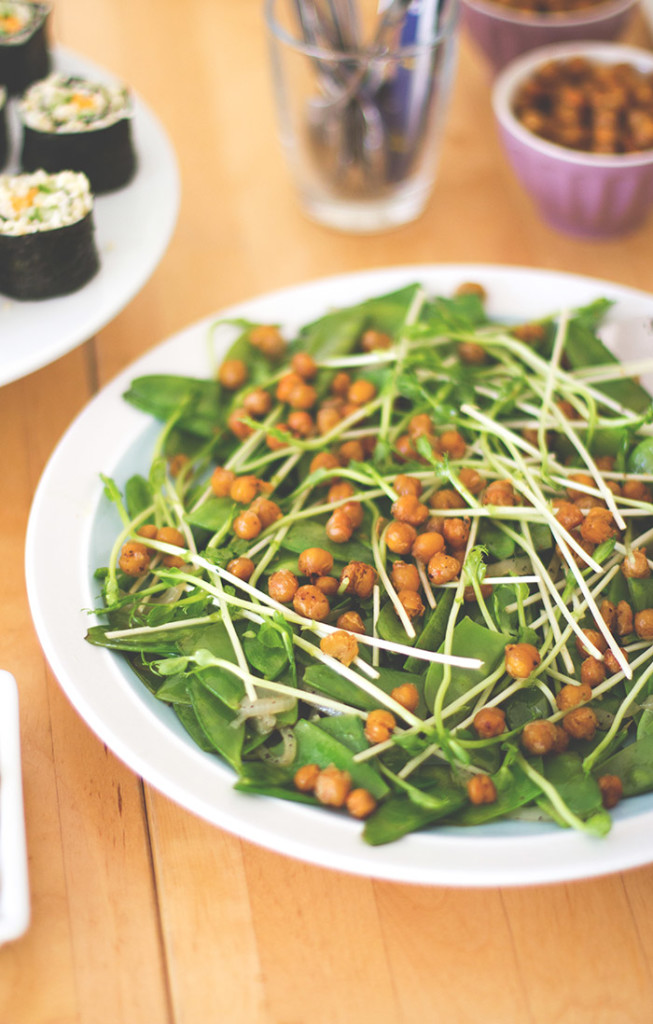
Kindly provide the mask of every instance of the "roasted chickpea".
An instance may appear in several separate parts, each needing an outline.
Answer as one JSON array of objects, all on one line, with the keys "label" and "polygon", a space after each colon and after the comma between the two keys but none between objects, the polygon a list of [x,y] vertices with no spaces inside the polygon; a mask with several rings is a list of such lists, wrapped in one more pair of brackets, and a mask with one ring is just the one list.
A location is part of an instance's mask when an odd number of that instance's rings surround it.
[{"label": "roasted chickpea", "polygon": [[568,501],[563,501],[558,504],[555,514],[555,517],[562,527],[569,532],[577,528],[584,520],[584,514],[579,507]]},{"label": "roasted chickpea", "polygon": [[607,508],[595,507],[589,510],[583,522],[580,527],[580,532],[583,539],[595,544],[599,544],[611,538],[616,536],[618,532],[611,512]]},{"label": "roasted chickpea", "polygon": [[362,523],[364,518],[364,511],[362,503],[358,501],[349,501],[342,506],[342,510],[348,517],[354,529],[358,528]]},{"label": "roasted chickpea", "polygon": [[317,586],[320,591],[328,597],[334,597],[337,593],[339,586],[339,581],[336,577],[330,576],[323,576],[315,578],[314,585]]},{"label": "roasted chickpea", "polygon": [[599,608],[603,620],[607,627],[611,632],[615,629],[617,620],[616,613],[616,605],[607,599],[603,599],[600,603]]},{"label": "roasted chickpea", "polygon": [[[153,539],[157,538],[158,529],[155,524],[145,524],[137,530],[137,534],[145,539]],[[153,549],[147,548],[149,555],[153,554]]]},{"label": "roasted chickpea", "polygon": [[369,329],[364,331],[361,337],[361,347],[363,351],[371,351],[384,350],[393,346],[392,338],[386,333],[373,329]]},{"label": "roasted chickpea", "polygon": [[483,739],[497,736],[503,733],[506,728],[506,718],[505,713],[502,708],[490,706],[482,708],[475,715],[473,721],[473,726],[476,731],[478,736]]},{"label": "roasted chickpea", "polygon": [[251,435],[252,429],[244,420],[248,415],[247,410],[241,407],[236,409],[231,412],[227,420],[227,425],[231,432],[240,440],[244,440]]},{"label": "roasted chickpea", "polygon": [[340,462],[337,456],[331,452],[319,452],[312,460],[310,466],[310,472],[313,473],[320,469],[328,470],[332,470],[340,467]]},{"label": "roasted chickpea", "polygon": [[418,498],[421,494],[422,490],[422,484],[419,478],[405,474],[398,474],[393,481],[393,486],[398,496],[412,495]]},{"label": "roasted chickpea", "polygon": [[472,804],[477,805],[492,803],[496,802],[497,798],[497,792],[496,787],[493,781],[488,775],[479,773],[471,776],[468,780],[466,786],[469,799]]},{"label": "roasted chickpea", "polygon": [[604,653],[607,648],[607,642],[603,634],[597,630],[585,628],[581,630],[582,635],[577,635],[575,641],[576,647],[580,654],[587,656],[590,654],[587,644],[591,643],[600,653]]},{"label": "roasted chickpea", "polygon": [[149,551],[146,545],[140,542],[134,541],[127,541],[122,547],[119,559],[119,567],[126,575],[134,577],[139,577],[144,575],[148,572],[150,563],[150,556]]},{"label": "roasted chickpea", "polygon": [[337,502],[350,497],[356,492],[351,482],[347,480],[343,480],[332,484],[329,488],[327,498],[328,502]]},{"label": "roasted chickpea", "polygon": [[479,298],[482,302],[486,300],[487,294],[484,286],[477,282],[469,281],[465,281],[456,287],[454,294],[456,296],[473,295]]},{"label": "roasted chickpea", "polygon": [[296,788],[302,792],[310,792],[314,791],[317,780],[320,770],[318,765],[314,764],[308,764],[301,767],[295,772],[293,780]]},{"label": "roasted chickpea", "polygon": [[420,588],[420,578],[417,569],[414,564],[401,561],[397,561],[393,563],[391,571],[391,580],[393,585],[398,591],[403,590],[409,590],[418,591]]},{"label": "roasted chickpea", "polygon": [[316,621],[322,621],[328,616],[330,609],[329,601],[325,594],[316,586],[310,584],[299,587],[294,596],[293,601],[294,610],[299,614]]},{"label": "roasted chickpea", "polygon": [[419,704],[420,697],[417,687],[412,683],[403,683],[396,687],[391,692],[391,697],[398,703],[408,711],[415,712]]},{"label": "roasted chickpea", "polygon": [[518,502],[512,483],[508,480],[496,480],[488,485],[483,493],[482,500],[483,505],[491,505],[499,507],[507,507],[516,505]]},{"label": "roasted chickpea", "polygon": [[335,632],[328,634],[320,640],[320,648],[322,652],[334,658],[347,667],[358,656],[359,650],[357,641],[352,633],[342,630],[336,630]]},{"label": "roasted chickpea", "polygon": [[[605,652],[603,664],[605,667],[605,673],[611,675],[623,671],[621,666],[614,652],[610,648]],[[624,662],[628,663],[629,659],[627,651],[623,648],[620,647],[619,650]]]},{"label": "roasted chickpea", "polygon": [[458,430],[448,430],[440,434],[438,438],[439,446],[442,452],[446,454],[452,459],[461,459],[464,457],[467,447],[465,440]]},{"label": "roasted chickpea", "polygon": [[450,582],[458,576],[461,568],[461,564],[455,557],[441,553],[434,554],[430,559],[427,566],[427,574],[430,581],[437,586]]},{"label": "roasted chickpea", "polygon": [[333,557],[329,552],[324,549],[315,547],[305,549],[299,556],[298,561],[299,572],[306,576],[321,576],[329,574],[333,566]]},{"label": "roasted chickpea", "polygon": [[341,444],[338,450],[339,457],[343,465],[347,465],[351,461],[359,462],[365,461],[365,452],[362,442],[356,439],[352,439]]},{"label": "roasted chickpea", "polygon": [[592,695],[592,690],[590,684],[582,681],[579,685],[569,684],[564,685],[558,693],[556,697],[556,704],[559,710],[566,711],[590,700]]},{"label": "roasted chickpea", "polygon": [[626,479],[622,485],[622,492],[623,496],[631,500],[650,502],[653,500],[653,493],[650,488],[643,481],[634,479]]},{"label": "roasted chickpea", "polygon": [[335,375],[331,384],[331,393],[336,396],[343,398],[347,398],[351,382],[350,375],[344,371],[338,371]]},{"label": "roasted chickpea", "polygon": [[316,413],[316,425],[318,433],[321,435],[327,434],[336,427],[342,418],[340,412],[336,409],[332,407],[326,407],[322,406]]},{"label": "roasted chickpea", "polygon": [[418,561],[423,564],[427,564],[433,556],[444,551],[445,545],[445,541],[444,537],[441,533],[434,531],[430,531],[421,534],[416,537],[411,549],[412,556]]},{"label": "roasted chickpea", "polygon": [[505,663],[506,671],[514,678],[521,679],[528,678],[535,669],[540,663],[540,654],[537,648],[533,645],[529,643],[508,644],[505,649]]},{"label": "roasted chickpea", "polygon": [[581,740],[590,740],[594,737],[597,726],[597,719],[594,710],[588,706],[582,706],[574,708],[566,714],[562,720],[562,727],[569,734],[571,738]]},{"label": "roasted chickpea", "polygon": [[287,448],[292,436],[290,429],[286,423],[276,423],[275,429],[284,436],[280,438],[277,434],[271,433],[266,435],[266,446],[272,451],[278,451]]},{"label": "roasted chickpea", "polygon": [[259,535],[262,529],[262,524],[257,514],[250,510],[245,510],[236,517],[233,523],[233,531],[240,539],[249,540],[253,539]]},{"label": "roasted chickpea", "polygon": [[318,396],[315,387],[303,381],[292,388],[288,397],[287,401],[293,410],[300,410],[305,411],[311,409],[317,401]]},{"label": "roasted chickpea", "polygon": [[376,809],[377,803],[375,799],[367,789],[359,787],[351,791],[346,798],[346,809],[352,816],[358,819],[363,819],[369,816]]},{"label": "roasted chickpea", "polygon": [[599,787],[604,808],[610,809],[617,805],[623,796],[623,785],[621,780],[618,776],[610,774],[604,774],[597,779],[597,783]]},{"label": "roasted chickpea", "polygon": [[340,578],[341,583],[347,580],[346,593],[352,593],[362,599],[368,598],[371,594],[377,579],[377,573],[373,566],[360,561],[352,561],[346,565],[342,571]]},{"label": "roasted chickpea", "polygon": [[278,328],[273,325],[258,325],[251,329],[249,336],[249,343],[271,359],[278,359],[284,354],[286,345],[282,335]]},{"label": "roasted chickpea", "polygon": [[408,425],[408,431],[411,438],[414,441],[421,437],[434,437],[434,425],[430,416],[426,413],[418,413],[411,418]]},{"label": "roasted chickpea", "polygon": [[291,359],[291,365],[292,371],[296,373],[303,378],[307,380],[312,380],[317,374],[318,368],[317,364],[312,356],[305,352],[296,352]]},{"label": "roasted chickpea", "polygon": [[311,416],[307,411],[301,410],[294,410],[289,413],[287,420],[287,424],[293,436],[300,438],[309,438],[313,436],[315,432],[315,424]]},{"label": "roasted chickpea", "polygon": [[183,533],[174,527],[168,526],[163,526],[158,528],[156,534],[156,540],[179,547],[186,547],[187,545],[186,539]]},{"label": "roasted chickpea", "polygon": [[343,807],[351,789],[351,777],[348,772],[339,769],[333,765],[320,771],[315,782],[314,789],[315,795],[322,804],[335,807]]},{"label": "roasted chickpea", "polygon": [[256,513],[260,520],[264,530],[282,518],[283,513],[278,504],[270,499],[260,496],[255,499],[250,506],[250,510]]},{"label": "roasted chickpea", "polygon": [[455,517],[445,519],[443,526],[443,533],[446,543],[452,548],[460,548],[465,546],[469,538],[470,530],[470,519]]},{"label": "roasted chickpea", "polygon": [[392,505],[392,514],[395,520],[407,523],[415,527],[423,525],[429,517],[429,513],[428,506],[420,502],[416,496],[411,494],[407,494],[399,497]]},{"label": "roasted chickpea", "polygon": [[617,632],[620,637],[634,632],[634,616],[633,611],[629,603],[624,600],[620,600],[617,605],[616,613],[617,623]]},{"label": "roasted chickpea", "polygon": [[636,613],[634,617],[634,627],[636,635],[641,639],[653,640],[653,608],[648,608]]},{"label": "roasted chickpea", "polygon": [[522,730],[521,743],[526,752],[535,755],[545,755],[553,750],[557,741],[556,725],[546,719],[537,719],[527,723]]},{"label": "roasted chickpea", "polygon": [[397,597],[409,619],[419,618],[424,614],[425,608],[424,604],[420,595],[416,590],[402,590],[398,592]]},{"label": "roasted chickpea", "polygon": [[371,744],[375,744],[383,742],[389,739],[396,726],[396,721],[394,715],[389,711],[385,709],[376,709],[369,712],[366,721],[364,731],[365,735]]},{"label": "roasted chickpea", "polygon": [[256,388],[247,394],[243,399],[243,406],[250,416],[258,419],[264,417],[269,413],[272,406],[272,397],[269,392],[262,388]]},{"label": "roasted chickpea", "polygon": [[405,555],[410,553],[417,536],[417,532],[415,528],[406,522],[393,521],[387,527],[384,535],[387,548],[395,554]]},{"label": "roasted chickpea", "polygon": [[622,563],[621,569],[624,576],[628,578],[641,579],[650,577],[651,571],[646,553],[643,548],[637,548],[630,551],[625,557]]},{"label": "roasted chickpea", "polygon": [[458,346],[458,354],[462,362],[468,365],[482,365],[486,359],[486,352],[482,345],[474,342],[461,342]]},{"label": "roasted chickpea", "polygon": [[458,478],[462,486],[473,495],[479,495],[485,486],[485,481],[477,471],[470,467],[463,467],[458,474]]},{"label": "roasted chickpea", "polygon": [[292,601],[299,587],[299,583],[294,573],[289,570],[281,569],[272,573],[268,581],[268,590],[269,596],[279,603],[287,604]]},{"label": "roasted chickpea", "polygon": [[556,724],[555,727],[555,740],[551,753],[561,753],[568,749],[570,740],[570,737],[560,725]]},{"label": "roasted chickpea", "polygon": [[250,579],[256,566],[252,560],[244,556],[240,556],[230,560],[227,565],[227,571],[238,578],[246,582]]},{"label": "roasted chickpea", "polygon": [[580,671],[581,684],[587,684],[590,688],[599,685],[603,682],[606,676],[606,670],[605,661],[601,661],[594,657],[590,656],[582,660]]},{"label": "roasted chickpea", "polygon": [[465,499],[455,490],[451,488],[442,488],[434,493],[430,500],[431,507],[435,509],[444,510],[462,509],[466,507]]},{"label": "roasted chickpea", "polygon": [[400,461],[410,461],[418,459],[418,454],[412,440],[408,434],[404,434],[397,438],[394,445],[394,450],[397,457]]},{"label": "roasted chickpea", "polygon": [[350,540],[353,533],[353,526],[347,514],[342,508],[337,508],[332,514],[326,524],[326,535],[333,543],[345,543]]},{"label": "roasted chickpea", "polygon": [[218,379],[221,385],[229,390],[237,390],[245,384],[248,378],[248,369],[246,363],[239,359],[228,359],[223,362],[220,367],[218,373]]},{"label": "roasted chickpea", "polygon": [[281,402],[286,403],[290,400],[290,397],[294,389],[304,384],[304,380],[298,373],[292,372],[288,372],[281,377],[277,383],[276,394],[277,399]]},{"label": "roasted chickpea", "polygon": [[[362,619],[359,613],[353,610],[349,610],[341,614],[337,620],[336,625],[341,629],[360,634],[365,634],[366,630]],[[318,583],[325,579],[323,576]]]},{"label": "roasted chickpea", "polygon": [[357,406],[361,406],[366,404],[376,397],[376,387],[371,381],[361,378],[351,383],[347,393],[347,401]]},{"label": "roasted chickpea", "polygon": [[248,504],[253,501],[259,491],[259,481],[257,477],[253,475],[247,475],[240,477],[236,477],[233,481],[230,487],[229,494],[233,501],[242,504]]},{"label": "roasted chickpea", "polygon": [[572,484],[580,484],[582,488],[590,488],[595,489],[596,485],[594,478],[590,475],[585,473],[573,473],[568,476],[569,483],[566,488],[569,499],[573,502],[579,500],[586,500],[590,495],[584,490],[573,487]]}]

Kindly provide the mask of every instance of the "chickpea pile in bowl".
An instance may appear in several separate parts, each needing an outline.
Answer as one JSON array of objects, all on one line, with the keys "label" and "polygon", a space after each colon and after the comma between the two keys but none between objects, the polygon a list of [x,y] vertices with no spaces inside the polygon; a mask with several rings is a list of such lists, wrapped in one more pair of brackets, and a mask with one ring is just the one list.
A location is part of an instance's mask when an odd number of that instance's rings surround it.
[{"label": "chickpea pile in bowl", "polygon": [[596,41],[607,42],[619,40],[627,27],[638,0],[462,0],[462,24],[494,75],[520,55],[541,47],[559,43]]},{"label": "chickpea pile in bowl", "polygon": [[[128,399],[169,415],[149,473],[125,485],[128,501],[110,480],[105,484],[122,512],[123,528],[100,577],[109,624],[91,627],[89,641],[126,652],[154,695],[171,706],[195,742],[231,764],[240,790],[305,802],[361,820],[366,841],[380,844],[432,823],[481,824],[536,805],[552,819],[599,836],[608,833],[610,808],[640,785],[651,737],[637,735],[643,709],[634,703],[653,674],[653,438],[646,415],[651,397],[587,330],[606,311],[606,304],[515,325],[496,323],[486,315],[484,287],[469,281],[447,297],[431,297],[418,285],[324,316],[288,340],[276,325],[245,323],[211,381],[151,377],[134,381]],[[582,813],[572,794],[582,789]]]},{"label": "chickpea pile in bowl", "polygon": [[556,144],[590,152],[610,154],[636,152],[653,148],[653,72],[641,71],[630,63],[602,64],[581,56],[573,56],[565,59],[553,60],[537,67],[530,77],[518,87],[514,102],[514,112],[524,126],[533,133]]},{"label": "chickpea pile in bowl", "polygon": [[643,226],[653,204],[653,55],[650,51],[613,43],[587,43],[560,44],[531,51],[507,65],[494,82],[492,102],[499,135],[511,167],[547,223],[565,233],[587,237],[610,238],[632,232]]}]

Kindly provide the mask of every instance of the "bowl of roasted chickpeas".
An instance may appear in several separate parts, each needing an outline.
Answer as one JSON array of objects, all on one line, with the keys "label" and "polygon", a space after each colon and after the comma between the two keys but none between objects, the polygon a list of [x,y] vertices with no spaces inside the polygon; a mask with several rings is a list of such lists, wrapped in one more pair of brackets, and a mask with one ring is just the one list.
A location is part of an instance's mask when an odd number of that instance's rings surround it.
[{"label": "bowl of roasted chickpeas", "polygon": [[653,52],[615,43],[583,43],[548,46],[518,57],[503,69],[493,85],[492,102],[499,133],[509,162],[515,174],[547,223],[566,234],[595,238],[607,238],[631,232],[642,226],[653,205]]},{"label": "bowl of roasted chickpeas", "polygon": [[521,54],[546,45],[570,41],[612,41],[619,38],[639,0],[462,0],[462,23],[476,46],[484,55],[495,72]]}]

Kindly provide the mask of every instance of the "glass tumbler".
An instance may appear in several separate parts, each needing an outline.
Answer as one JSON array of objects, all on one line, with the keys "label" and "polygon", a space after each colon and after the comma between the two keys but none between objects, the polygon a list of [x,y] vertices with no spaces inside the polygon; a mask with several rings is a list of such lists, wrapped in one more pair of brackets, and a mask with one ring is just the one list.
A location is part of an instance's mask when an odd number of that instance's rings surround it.
[{"label": "glass tumbler", "polygon": [[431,194],[437,171],[440,146],[456,64],[458,0],[414,0],[407,6],[399,0],[381,6],[372,40],[352,46],[340,36],[336,40],[319,14],[326,0],[265,0],[272,75],[281,141],[303,210],[314,221],[345,232],[370,233],[395,228],[419,217]]}]

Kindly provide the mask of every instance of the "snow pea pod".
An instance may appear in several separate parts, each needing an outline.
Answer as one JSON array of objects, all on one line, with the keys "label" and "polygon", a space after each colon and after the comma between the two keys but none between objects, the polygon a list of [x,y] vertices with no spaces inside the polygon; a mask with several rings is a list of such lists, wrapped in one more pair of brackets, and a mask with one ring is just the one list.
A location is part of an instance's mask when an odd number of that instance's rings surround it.
[{"label": "snow pea pod", "polygon": [[[451,653],[460,656],[480,658],[483,663],[479,669],[459,668],[452,675],[448,686],[446,701],[450,703],[462,696],[495,670],[504,656],[505,646],[512,641],[508,635],[493,631],[466,617],[455,625]],[[425,696],[428,707],[433,708],[438,690],[443,680],[445,670],[441,663],[432,662],[426,675]],[[469,710],[464,706],[457,717],[463,717]]]},{"label": "snow pea pod", "polygon": [[229,718],[224,714],[225,704],[206,688],[196,675],[189,680],[189,694],[197,720],[206,738],[214,749],[218,753],[233,767],[238,770],[241,763],[241,754],[245,731],[244,723],[234,728],[231,723],[233,718]]},{"label": "snow pea pod", "polygon": [[[444,639],[448,620],[454,601],[455,594],[452,588],[444,591],[440,597],[436,606],[428,615],[422,630],[418,635],[413,646],[423,650],[438,650]],[[423,660],[415,656],[409,656],[406,660],[404,667],[407,672],[416,672],[424,667]]]},{"label": "snow pea pod", "polygon": [[403,794],[393,796],[382,803],[367,820],[363,832],[363,838],[368,844],[376,846],[395,841],[412,832],[425,827],[454,813],[468,801],[465,790],[451,779],[451,775],[446,778],[444,769],[442,783],[428,794],[431,798],[430,806],[420,805],[412,801],[410,796]]},{"label": "snow pea pod", "polygon": [[452,822],[459,825],[469,826],[482,824],[513,812],[530,803],[541,791],[538,785],[524,773],[518,764],[514,764],[509,767],[504,765],[491,776],[497,792],[497,800],[492,804],[470,805],[464,807],[452,817]]},{"label": "snow pea pod", "polygon": [[632,796],[653,791],[653,733],[649,733],[636,740],[604,761],[596,771],[596,775],[611,774],[617,775],[621,780],[625,797]]},{"label": "snow pea pod", "polygon": [[304,719],[299,721],[294,730],[297,743],[296,766],[307,764],[317,764],[321,769],[333,764],[341,770],[349,772],[354,786],[366,788],[377,800],[389,794],[389,788],[378,772],[367,763],[358,763],[354,761],[352,751],[342,742],[331,735],[323,728]]}]

